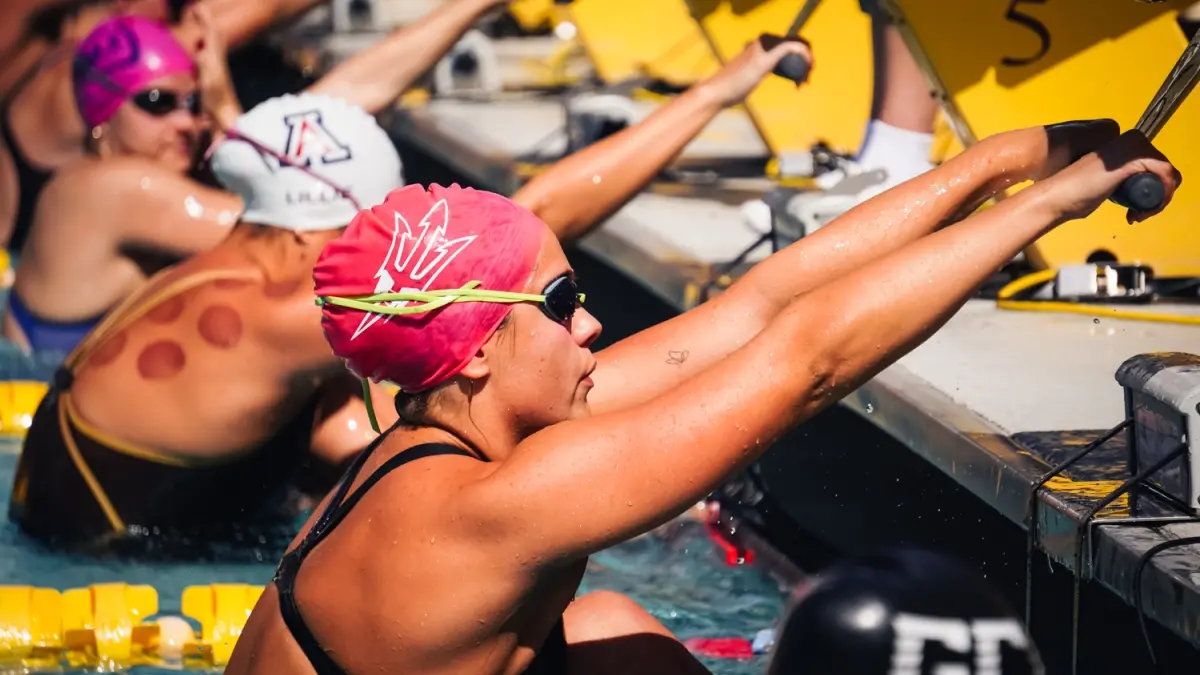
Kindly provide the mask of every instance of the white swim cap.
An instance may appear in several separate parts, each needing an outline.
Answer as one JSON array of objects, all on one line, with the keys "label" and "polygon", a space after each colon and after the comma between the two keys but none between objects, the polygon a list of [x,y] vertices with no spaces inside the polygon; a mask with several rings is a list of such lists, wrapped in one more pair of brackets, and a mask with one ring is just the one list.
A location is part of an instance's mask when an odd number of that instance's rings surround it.
[{"label": "white swim cap", "polygon": [[[241,196],[246,206],[241,220],[298,231],[335,229],[347,226],[359,210],[382,202],[387,194],[404,184],[400,158],[387,134],[367,112],[341,99],[305,93],[271,98],[239,117],[230,134],[212,153],[211,164],[214,175],[224,187]],[[289,166],[274,156],[255,147],[255,143],[277,153],[296,166]],[[357,200],[357,206],[345,193]]]}]

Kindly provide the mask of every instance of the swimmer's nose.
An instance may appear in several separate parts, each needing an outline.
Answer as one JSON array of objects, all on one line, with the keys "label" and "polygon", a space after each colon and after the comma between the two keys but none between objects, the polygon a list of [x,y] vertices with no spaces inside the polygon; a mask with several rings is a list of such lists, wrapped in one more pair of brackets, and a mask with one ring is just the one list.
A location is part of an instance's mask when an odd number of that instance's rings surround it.
[{"label": "swimmer's nose", "polygon": [[598,320],[583,307],[578,307],[571,322],[572,326],[572,331],[577,342],[581,347],[590,348],[598,338],[602,331],[602,326]]}]

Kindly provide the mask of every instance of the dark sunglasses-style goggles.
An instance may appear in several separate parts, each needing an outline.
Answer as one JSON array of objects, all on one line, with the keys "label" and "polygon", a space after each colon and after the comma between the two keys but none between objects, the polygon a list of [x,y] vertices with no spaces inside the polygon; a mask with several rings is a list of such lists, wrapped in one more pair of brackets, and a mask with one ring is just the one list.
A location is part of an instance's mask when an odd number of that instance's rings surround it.
[{"label": "dark sunglasses-style goggles", "polygon": [[164,117],[177,110],[184,110],[195,116],[201,115],[202,109],[201,96],[199,92],[192,92],[185,94],[180,94],[166,89],[154,88],[134,94],[130,99],[136,107],[154,117]]}]

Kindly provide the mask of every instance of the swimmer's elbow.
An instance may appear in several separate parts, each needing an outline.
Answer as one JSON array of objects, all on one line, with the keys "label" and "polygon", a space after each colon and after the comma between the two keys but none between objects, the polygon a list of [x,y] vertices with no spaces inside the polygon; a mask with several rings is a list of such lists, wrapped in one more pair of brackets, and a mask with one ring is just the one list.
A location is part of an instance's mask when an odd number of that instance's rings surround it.
[{"label": "swimmer's elbow", "polygon": [[780,321],[795,322],[783,331],[781,337],[792,352],[786,377],[800,385],[804,392],[798,402],[800,409],[815,410],[823,408],[830,400],[845,394],[845,387],[859,378],[871,359],[857,335],[854,323],[836,311],[820,308],[816,312],[808,311],[803,300],[799,301],[780,317]]},{"label": "swimmer's elbow", "polygon": [[562,199],[555,199],[551,188],[545,186],[537,178],[522,188],[514,195],[513,201],[531,212],[547,225],[561,243],[565,245],[582,236],[581,230],[587,227],[587,219],[580,212],[578,204],[571,205]]},{"label": "swimmer's elbow", "polygon": [[517,190],[512,197],[513,202],[536,215],[545,222],[546,217],[548,197],[547,192],[543,187],[541,179],[537,177]]}]

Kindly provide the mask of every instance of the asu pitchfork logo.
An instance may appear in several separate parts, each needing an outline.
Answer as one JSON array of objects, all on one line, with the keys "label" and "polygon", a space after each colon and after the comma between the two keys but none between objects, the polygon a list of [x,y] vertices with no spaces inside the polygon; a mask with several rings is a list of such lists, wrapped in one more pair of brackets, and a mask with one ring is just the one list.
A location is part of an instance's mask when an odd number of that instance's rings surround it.
[{"label": "asu pitchfork logo", "polygon": [[[400,212],[395,212],[392,239],[387,253],[374,277],[376,283],[373,293],[397,292],[397,279],[401,285],[399,292],[428,291],[446,267],[476,239],[478,235],[469,235],[454,239],[447,239],[447,228],[451,213],[446,200],[442,199],[435,203],[417,224],[415,230]],[[367,312],[351,337],[351,341],[381,320],[389,320],[390,316]],[[392,301],[389,306],[404,306],[408,301]]]}]

